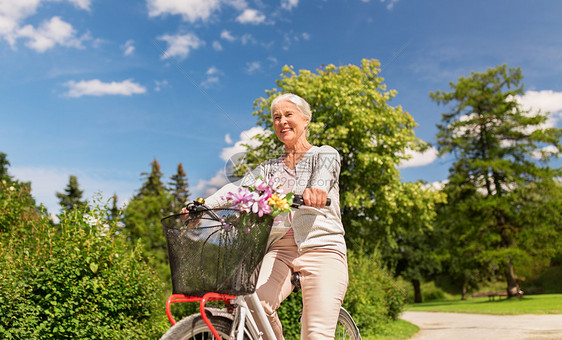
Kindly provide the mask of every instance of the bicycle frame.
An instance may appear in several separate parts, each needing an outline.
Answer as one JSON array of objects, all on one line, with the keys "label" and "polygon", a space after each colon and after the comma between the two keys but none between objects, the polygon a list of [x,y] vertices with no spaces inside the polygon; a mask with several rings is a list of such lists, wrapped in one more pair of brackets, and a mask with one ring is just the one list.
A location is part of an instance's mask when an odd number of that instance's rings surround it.
[{"label": "bicycle frame", "polygon": [[222,339],[208,318],[205,312],[205,305],[207,301],[223,301],[228,305],[235,305],[233,327],[230,333],[232,340],[237,330],[237,340],[242,340],[244,337],[244,330],[247,329],[250,333],[253,339],[275,340],[276,338],[262,306],[255,292],[249,295],[237,296],[209,292],[202,297],[197,297],[180,294],[174,294],[169,297],[166,304],[166,314],[171,324],[175,326],[176,322],[171,313],[171,304],[183,302],[199,302],[200,311],[201,317],[216,339]]}]

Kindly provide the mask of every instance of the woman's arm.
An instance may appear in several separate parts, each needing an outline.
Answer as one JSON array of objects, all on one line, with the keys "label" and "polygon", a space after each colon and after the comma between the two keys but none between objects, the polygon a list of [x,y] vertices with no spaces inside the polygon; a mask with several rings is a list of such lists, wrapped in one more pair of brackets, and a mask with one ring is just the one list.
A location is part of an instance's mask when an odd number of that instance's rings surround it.
[{"label": "woman's arm", "polygon": [[338,181],[340,172],[341,162],[339,154],[333,147],[327,146],[322,146],[316,157],[308,187],[303,193],[303,199],[306,205],[317,208],[321,208],[325,206],[328,194],[334,185]]}]

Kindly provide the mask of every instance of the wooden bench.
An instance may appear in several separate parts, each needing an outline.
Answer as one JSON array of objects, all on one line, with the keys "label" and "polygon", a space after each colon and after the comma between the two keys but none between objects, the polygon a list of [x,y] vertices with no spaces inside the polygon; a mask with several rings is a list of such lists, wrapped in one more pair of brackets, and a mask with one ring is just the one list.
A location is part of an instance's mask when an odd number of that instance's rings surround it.
[{"label": "wooden bench", "polygon": [[507,297],[507,292],[503,291],[501,292],[493,292],[487,293],[487,294],[489,301],[495,301],[495,297],[497,296],[500,301],[502,297]]}]

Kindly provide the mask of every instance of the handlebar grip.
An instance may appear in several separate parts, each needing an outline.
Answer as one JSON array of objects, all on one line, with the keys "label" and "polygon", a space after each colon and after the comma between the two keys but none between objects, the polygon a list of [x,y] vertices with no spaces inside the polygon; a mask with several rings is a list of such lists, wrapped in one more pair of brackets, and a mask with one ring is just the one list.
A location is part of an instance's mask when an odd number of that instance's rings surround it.
[{"label": "handlebar grip", "polygon": [[[294,195],[293,198],[293,207],[297,207],[306,205],[305,204],[302,195]],[[327,198],[326,206],[330,206],[331,204],[331,199],[329,198]]]}]

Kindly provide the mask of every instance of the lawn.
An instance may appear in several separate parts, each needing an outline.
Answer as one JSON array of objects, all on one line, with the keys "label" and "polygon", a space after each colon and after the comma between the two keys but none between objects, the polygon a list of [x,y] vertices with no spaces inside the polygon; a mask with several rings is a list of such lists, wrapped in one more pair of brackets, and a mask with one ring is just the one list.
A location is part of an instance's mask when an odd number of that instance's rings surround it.
[{"label": "lawn", "polygon": [[399,319],[389,324],[386,330],[385,334],[379,334],[372,336],[362,336],[362,340],[404,340],[409,339],[419,331],[419,327],[415,325],[404,320]]},{"label": "lawn", "polygon": [[524,296],[520,299],[514,298],[510,299],[502,298],[501,300],[489,301],[488,297],[478,298],[470,298],[464,301],[460,300],[440,300],[417,304],[409,304],[404,310],[411,311],[448,312],[510,315],[525,314],[562,314],[562,294],[542,294],[540,295],[528,295]]}]

